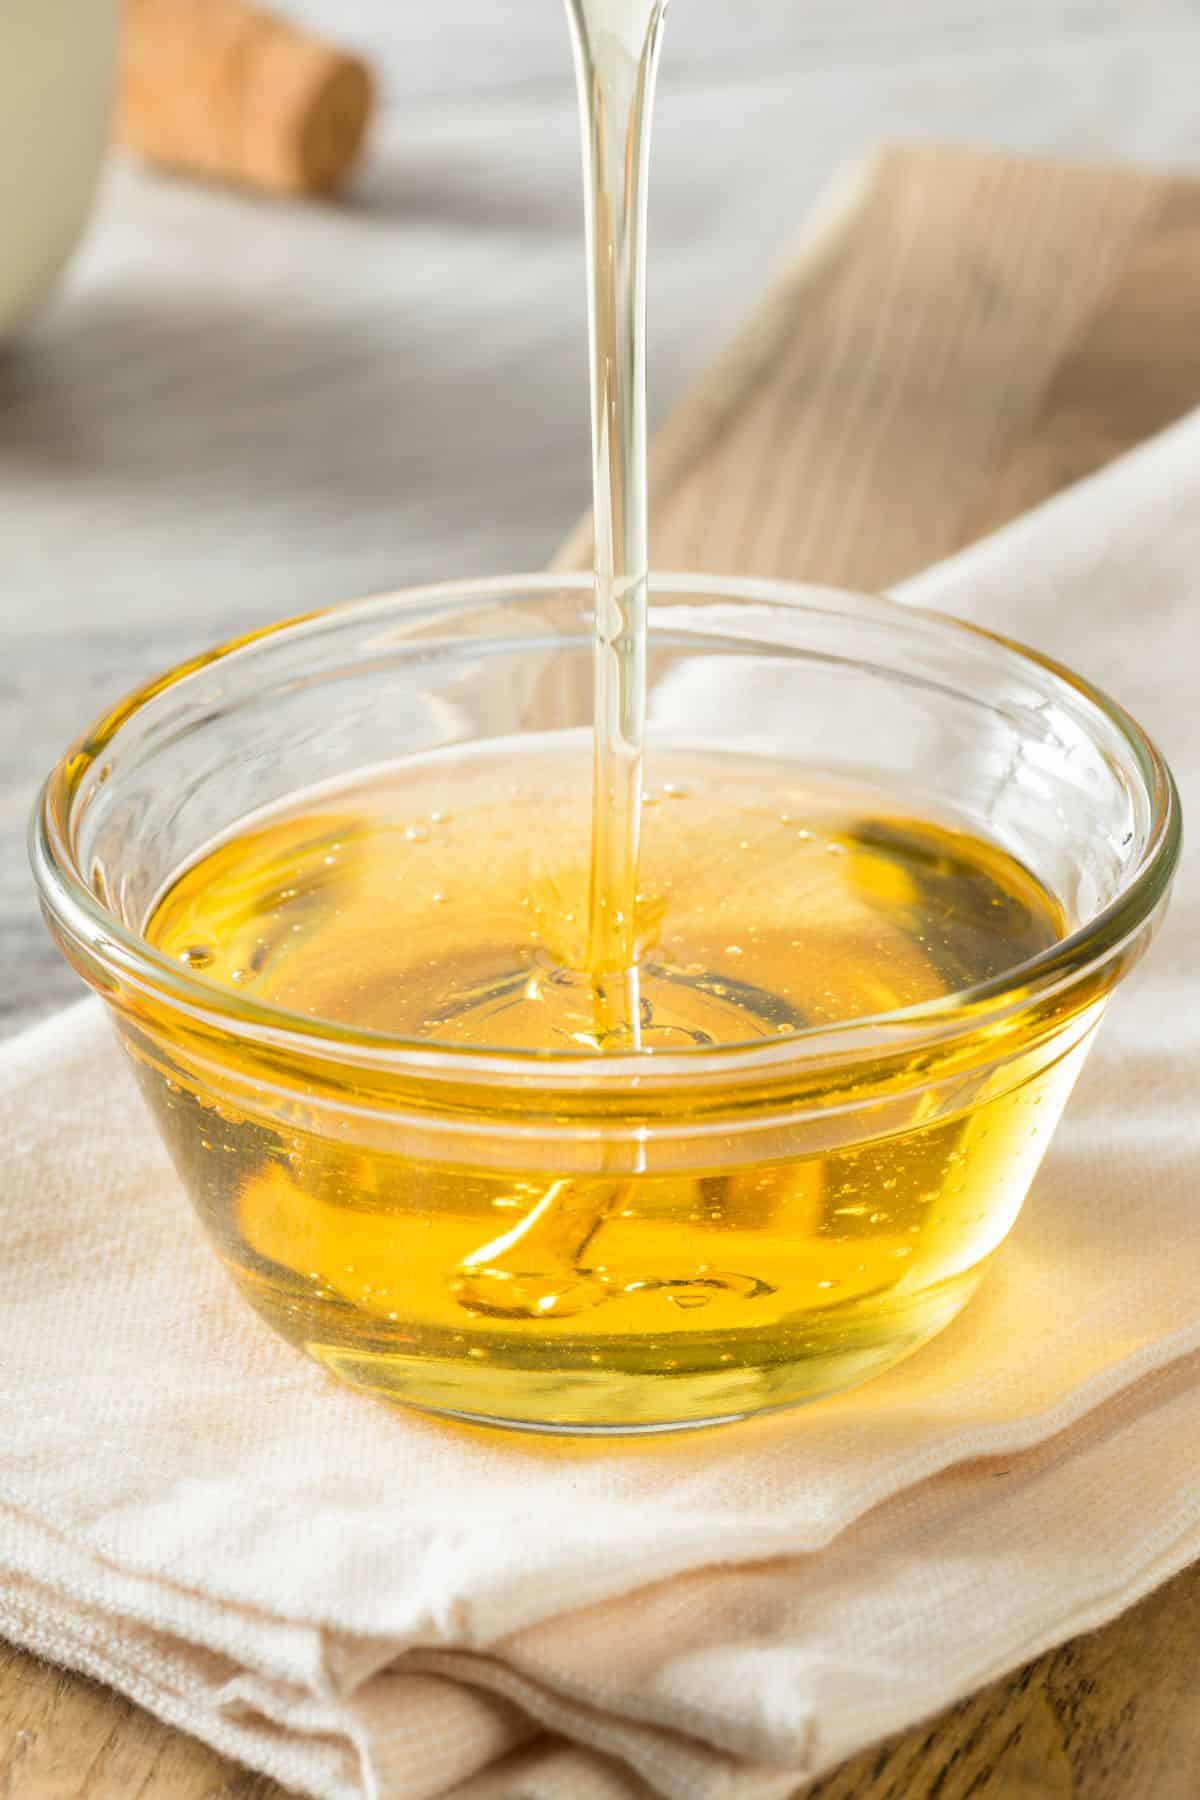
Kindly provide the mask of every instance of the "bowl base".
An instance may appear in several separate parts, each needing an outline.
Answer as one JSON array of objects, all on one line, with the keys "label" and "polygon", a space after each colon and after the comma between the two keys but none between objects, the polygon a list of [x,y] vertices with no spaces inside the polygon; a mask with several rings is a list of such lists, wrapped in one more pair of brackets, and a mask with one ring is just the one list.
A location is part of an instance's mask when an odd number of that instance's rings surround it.
[{"label": "bowl base", "polygon": [[[810,1352],[781,1360],[746,1362],[745,1347],[721,1353],[715,1365],[650,1371],[618,1367],[526,1367],[325,1342],[297,1335],[295,1317],[281,1318],[258,1291],[247,1290],[247,1296],[270,1324],[341,1381],[384,1400],[466,1425],[555,1435],[589,1437],[638,1436],[710,1428],[819,1400],[863,1383],[914,1353],[947,1326],[971,1298],[984,1272],[986,1261],[899,1304],[888,1317],[874,1316],[872,1333],[842,1330],[839,1341],[813,1342]],[[553,1354],[552,1343],[541,1345],[543,1357]]]}]

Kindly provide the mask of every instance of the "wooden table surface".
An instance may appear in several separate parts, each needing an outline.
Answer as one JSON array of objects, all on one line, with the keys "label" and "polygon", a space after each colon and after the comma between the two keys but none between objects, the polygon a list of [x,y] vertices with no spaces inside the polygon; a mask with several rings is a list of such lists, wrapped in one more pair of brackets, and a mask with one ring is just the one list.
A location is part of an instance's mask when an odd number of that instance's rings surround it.
[{"label": "wooden table surface", "polygon": [[[959,547],[1200,404],[1200,186],[1155,175],[1038,163],[923,147],[893,149],[854,171],[830,196],[797,261],[658,436],[653,469],[654,555],[658,565],[790,575],[882,588]],[[1200,1569],[1191,1569],[1104,1629],[1066,1644],[939,1718],[871,1751],[806,1790],[807,1800],[1042,1800],[1194,1800],[1200,1793],[1200,1687],[1193,1669],[1200,1642]],[[0,1649],[0,1800],[266,1800],[279,1792],[85,1681]],[[562,552],[567,562],[587,554],[582,532]]]}]

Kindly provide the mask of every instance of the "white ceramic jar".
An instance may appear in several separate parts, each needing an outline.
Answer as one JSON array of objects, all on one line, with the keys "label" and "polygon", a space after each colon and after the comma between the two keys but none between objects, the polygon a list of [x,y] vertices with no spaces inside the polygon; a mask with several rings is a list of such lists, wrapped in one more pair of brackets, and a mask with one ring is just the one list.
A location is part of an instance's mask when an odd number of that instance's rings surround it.
[{"label": "white ceramic jar", "polygon": [[109,136],[117,36],[117,0],[0,0],[0,338],[9,335],[27,319],[53,282],[83,232]]}]

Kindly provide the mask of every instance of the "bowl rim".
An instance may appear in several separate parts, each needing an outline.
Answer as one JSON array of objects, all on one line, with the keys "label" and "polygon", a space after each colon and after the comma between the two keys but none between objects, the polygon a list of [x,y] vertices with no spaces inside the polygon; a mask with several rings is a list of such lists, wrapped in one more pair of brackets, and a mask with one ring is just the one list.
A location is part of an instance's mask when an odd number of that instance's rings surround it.
[{"label": "bowl rim", "polygon": [[1181,803],[1170,768],[1148,735],[1114,698],[1061,663],[1003,634],[905,600],[830,585],[751,577],[651,571],[649,597],[691,594],[825,614],[867,609],[879,622],[949,637],[965,636],[1056,681],[1103,716],[1129,748],[1143,780],[1151,821],[1143,854],[1118,892],[1093,918],[1044,950],[985,982],[900,1009],[738,1044],[625,1054],[432,1045],[426,1040],[311,1017],[206,982],[124,925],[90,889],[73,856],[69,839],[71,801],[83,776],[129,719],[161,694],[215,665],[318,623],[457,601],[499,602],[559,591],[591,592],[591,573],[552,571],[431,583],[388,591],[305,611],[223,641],[144,682],[120,699],[62,755],[42,786],[30,822],[29,853],[41,904],[51,927],[124,986],[165,1004],[194,1023],[295,1056],[450,1081],[584,1088],[629,1083],[636,1089],[704,1080],[777,1079],[795,1067],[852,1061],[975,1033],[1035,1004],[1061,1003],[1070,989],[1120,961],[1155,917],[1168,893],[1182,842]]}]

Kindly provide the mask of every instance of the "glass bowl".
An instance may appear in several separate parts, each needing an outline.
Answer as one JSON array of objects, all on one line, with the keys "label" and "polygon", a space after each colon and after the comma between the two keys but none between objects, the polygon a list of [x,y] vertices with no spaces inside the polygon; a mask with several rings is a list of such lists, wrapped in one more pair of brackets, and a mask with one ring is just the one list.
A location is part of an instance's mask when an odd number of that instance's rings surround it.
[{"label": "glass bowl", "polygon": [[[1144,948],[1164,905],[1180,844],[1179,802],[1163,759],[1120,707],[1063,669],[1005,640],[902,604],[819,588],[737,579],[658,575],[651,584],[647,755],[727,751],[892,796],[903,809],[969,830],[1017,858],[1063,909],[1062,938],[1001,976],[932,1001],[747,1044],[632,1056],[453,1048],[292,1012],[211,982],[142,936],[157,900],[186,866],[251,816],[385,765],[419,771],[493,743],[585,747],[591,721],[592,591],[589,577],[548,575],[430,587],[331,608],[241,638],[146,685],[102,718],[51,773],[34,820],[31,851],[43,908],[62,951],[105,1001],[184,1184],[220,1257],[250,1304],[278,1331],[339,1376],[377,1394],[473,1421],[567,1431],[657,1430],[722,1421],[824,1395],[896,1362],[940,1330],[966,1302],[1017,1215],[1112,989]],[[559,1234],[603,1214],[604,1256],[592,1245],[587,1286],[538,1312],[480,1303],[462,1288],[463,1253],[549,1206]]]}]

